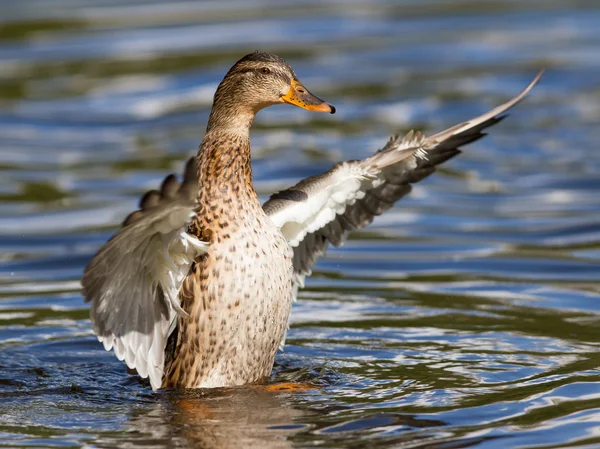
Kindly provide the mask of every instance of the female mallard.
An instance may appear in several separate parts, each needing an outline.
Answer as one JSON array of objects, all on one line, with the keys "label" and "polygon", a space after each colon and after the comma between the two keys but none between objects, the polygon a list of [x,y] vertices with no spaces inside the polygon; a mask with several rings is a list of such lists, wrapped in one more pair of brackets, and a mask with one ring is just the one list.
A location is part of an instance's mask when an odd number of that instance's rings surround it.
[{"label": "female mallard", "polygon": [[219,387],[255,383],[269,377],[277,349],[284,341],[291,305],[316,259],[324,253],[328,244],[342,245],[349,231],[362,228],[411,190],[411,185],[431,174],[437,165],[460,153],[459,147],[483,137],[482,130],[500,121],[504,112],[521,100],[540,78],[541,72],[520,95],[487,113],[429,137],[413,130],[403,138],[394,137],[369,159],[339,163],[326,173],[305,179],[292,188],[275,194],[262,207],[252,184],[249,132],[257,111],[274,104],[289,103],[308,110],[334,113],[336,109],[310,93],[298,80],[292,68],[277,55],[256,52],[243,57],[231,68],[217,89],[207,128],[196,158],[188,162],[181,185],[172,174],[164,180],[160,191],[150,191],[141,199],[141,208],[127,217],[122,228],[97,253],[85,270],[82,282],[85,299],[92,302],[91,319],[98,339],[143,378],[149,377],[153,389]]}]

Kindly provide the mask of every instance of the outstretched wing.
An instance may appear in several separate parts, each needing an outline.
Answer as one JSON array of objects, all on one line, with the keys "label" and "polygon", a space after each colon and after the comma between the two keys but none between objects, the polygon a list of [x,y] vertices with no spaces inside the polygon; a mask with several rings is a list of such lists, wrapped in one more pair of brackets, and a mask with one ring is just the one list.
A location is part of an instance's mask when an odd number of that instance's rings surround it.
[{"label": "outstretched wing", "polygon": [[91,302],[91,319],[95,333],[107,351],[113,348],[119,360],[124,360],[129,368],[136,369],[141,378],[149,377],[153,389],[160,388],[163,374],[165,346],[177,314],[185,314],[180,305],[178,295],[181,284],[196,256],[206,252],[207,245],[185,231],[196,214],[197,179],[194,159],[190,159],[186,166],[183,182],[179,183],[173,174],[163,180],[160,191],[153,190],[146,193],[140,203],[140,210],[135,211],[126,218],[121,229],[101,248],[85,269],[82,280],[83,292],[86,302]]},{"label": "outstretched wing", "polygon": [[326,173],[305,179],[293,187],[275,194],[262,206],[272,221],[280,228],[294,250],[295,284],[303,287],[305,275],[310,275],[312,266],[318,257],[324,253],[329,243],[339,247],[346,239],[348,232],[365,227],[377,216],[392,207],[395,202],[411,191],[411,184],[418,182],[435,171],[436,166],[460,153],[459,147],[477,140],[485,135],[482,131],[504,119],[503,113],[520,101],[540,79],[543,70],[518,96],[482,115],[426,138],[421,132],[410,131],[404,138],[394,137],[379,151],[367,159],[339,163]]}]

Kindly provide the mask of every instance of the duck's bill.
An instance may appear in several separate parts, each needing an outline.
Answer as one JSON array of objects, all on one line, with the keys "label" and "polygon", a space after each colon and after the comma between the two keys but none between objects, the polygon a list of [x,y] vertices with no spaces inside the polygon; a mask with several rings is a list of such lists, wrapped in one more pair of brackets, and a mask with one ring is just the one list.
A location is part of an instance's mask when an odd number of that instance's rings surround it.
[{"label": "duck's bill", "polygon": [[335,107],[331,105],[314,95],[299,82],[295,80],[292,80],[291,86],[287,94],[282,97],[282,100],[286,103],[300,107],[307,110],[318,112],[327,112],[334,114],[336,110]]}]

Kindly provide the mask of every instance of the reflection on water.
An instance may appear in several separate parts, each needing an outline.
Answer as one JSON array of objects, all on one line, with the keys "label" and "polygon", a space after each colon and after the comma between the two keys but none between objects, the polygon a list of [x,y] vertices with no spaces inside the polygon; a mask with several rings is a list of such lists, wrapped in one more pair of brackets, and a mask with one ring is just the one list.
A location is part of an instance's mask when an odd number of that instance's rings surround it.
[{"label": "reflection on water", "polygon": [[245,447],[250,448],[281,449],[292,447],[292,442],[286,438],[307,426],[293,424],[294,419],[306,414],[293,407],[284,395],[257,388],[246,388],[184,395],[168,397],[166,401],[157,403],[141,412],[134,412],[125,426],[125,431],[131,438],[124,438],[120,435],[115,439],[114,444],[132,447],[146,447],[153,445],[160,447],[176,442],[190,447],[224,449]]},{"label": "reflection on water", "polygon": [[[188,2],[79,0],[33,1],[0,3],[0,413],[0,447],[270,447],[519,448],[592,447],[600,445],[600,290],[598,280],[600,269],[600,126],[600,9],[597,1],[378,1]],[[96,341],[78,288],[83,266],[136,203],[140,193],[156,186],[167,172],[178,172],[201,139],[214,89],[232,62],[255,48],[280,53],[290,61],[302,80],[339,109],[335,116],[316,116],[291,107],[274,107],[259,113],[252,135],[254,180],[262,197],[326,169],[337,160],[363,158],[382,146],[389,135],[416,127],[430,133],[478,114],[518,93],[541,67],[548,68],[542,82],[510,117],[420,185],[396,207],[321,260],[294,308],[286,352],[278,355],[272,383],[292,382],[312,388],[277,392],[254,387],[201,393],[153,393]]]}]

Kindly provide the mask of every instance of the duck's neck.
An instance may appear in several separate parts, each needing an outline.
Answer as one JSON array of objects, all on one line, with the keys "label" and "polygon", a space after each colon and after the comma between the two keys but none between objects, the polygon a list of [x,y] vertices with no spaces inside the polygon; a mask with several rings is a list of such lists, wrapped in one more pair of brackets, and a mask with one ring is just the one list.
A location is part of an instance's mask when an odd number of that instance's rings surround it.
[{"label": "duck's neck", "polygon": [[257,111],[247,104],[243,100],[238,98],[240,93],[230,88],[228,84],[222,82],[215,94],[213,106],[208,122],[207,129],[207,134],[213,132],[224,133],[248,136]]},{"label": "duck's neck", "polygon": [[250,201],[259,205],[258,198],[252,184],[251,155],[249,133],[249,128],[233,130],[219,127],[211,127],[209,126],[198,152],[198,171],[200,191],[199,201],[207,206],[213,205],[218,203],[222,206],[232,201]]}]

